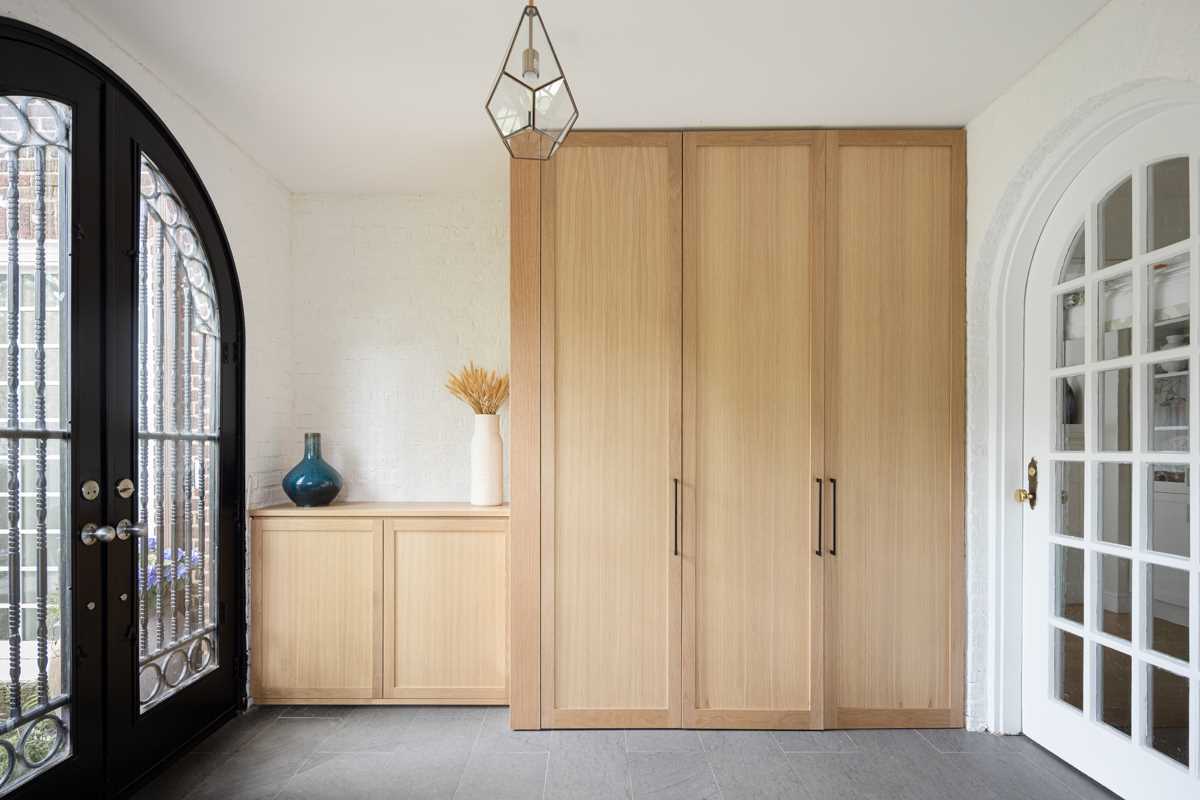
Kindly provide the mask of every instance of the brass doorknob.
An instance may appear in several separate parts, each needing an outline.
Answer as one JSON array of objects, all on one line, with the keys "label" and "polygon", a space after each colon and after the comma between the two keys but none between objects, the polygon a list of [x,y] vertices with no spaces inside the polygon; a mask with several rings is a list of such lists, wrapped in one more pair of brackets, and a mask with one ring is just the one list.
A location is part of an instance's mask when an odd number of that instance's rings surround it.
[{"label": "brass doorknob", "polygon": [[1028,502],[1031,496],[1027,490],[1023,488],[1020,488],[1014,491],[1014,498],[1017,503],[1023,503]]}]

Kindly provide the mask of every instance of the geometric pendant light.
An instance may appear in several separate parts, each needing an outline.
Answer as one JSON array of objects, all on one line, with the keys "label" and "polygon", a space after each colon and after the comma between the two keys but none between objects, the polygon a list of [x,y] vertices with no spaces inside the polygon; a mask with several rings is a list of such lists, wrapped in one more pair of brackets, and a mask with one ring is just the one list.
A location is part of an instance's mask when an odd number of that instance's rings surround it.
[{"label": "geometric pendant light", "polygon": [[578,119],[578,110],[534,0],[528,0],[528,5],[523,9],[509,47],[485,107],[502,140],[513,158],[546,160],[553,155]]}]

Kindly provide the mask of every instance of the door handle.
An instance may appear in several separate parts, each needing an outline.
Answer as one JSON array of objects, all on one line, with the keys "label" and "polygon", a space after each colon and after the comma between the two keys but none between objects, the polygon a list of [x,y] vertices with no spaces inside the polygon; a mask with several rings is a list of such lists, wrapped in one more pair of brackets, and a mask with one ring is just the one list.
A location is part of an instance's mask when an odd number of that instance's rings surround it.
[{"label": "door handle", "polygon": [[1031,458],[1027,468],[1028,484],[1028,489],[1024,488],[1018,488],[1014,493],[1014,500],[1018,503],[1028,503],[1030,510],[1036,509],[1038,482],[1038,467],[1036,458]]},{"label": "door handle", "polygon": [[817,546],[815,552],[815,556],[822,556],[823,517],[823,482],[821,478],[816,478],[815,482],[817,486],[818,494],[818,516],[817,539]]},{"label": "door handle", "polygon": [[832,538],[831,545],[829,552],[831,556],[836,556],[837,542],[837,481],[834,477],[829,479],[832,492]]},{"label": "door handle", "polygon": [[80,533],[80,538],[84,545],[89,546],[96,544],[97,542],[108,543],[112,541],[117,537],[117,530],[111,526],[98,526],[93,523],[88,523],[83,526]]},{"label": "door handle", "polygon": [[125,541],[133,537],[144,537],[148,535],[144,527],[134,525],[127,519],[123,519],[115,526],[98,526],[93,523],[89,523],[83,526],[80,533],[80,538],[84,545],[90,546],[98,543],[109,543],[115,540]]},{"label": "door handle", "polygon": [[125,541],[133,537],[146,537],[148,534],[144,526],[132,524],[129,519],[123,519],[116,525],[116,536],[118,540]]},{"label": "door handle", "polygon": [[674,496],[673,544],[673,555],[677,557],[679,554],[679,487],[680,482],[678,478],[673,478]]}]

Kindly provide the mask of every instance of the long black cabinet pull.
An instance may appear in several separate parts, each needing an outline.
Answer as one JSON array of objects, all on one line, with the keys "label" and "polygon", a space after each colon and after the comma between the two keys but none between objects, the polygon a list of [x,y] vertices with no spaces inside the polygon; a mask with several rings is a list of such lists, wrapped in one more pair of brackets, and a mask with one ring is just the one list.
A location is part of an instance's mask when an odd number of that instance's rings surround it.
[{"label": "long black cabinet pull", "polygon": [[674,527],[673,550],[674,557],[679,555],[679,478],[673,478],[674,490]]},{"label": "long black cabinet pull", "polygon": [[815,478],[818,491],[818,518],[817,545],[815,553],[818,557],[822,556],[823,516],[823,482],[821,478]]},{"label": "long black cabinet pull", "polygon": [[832,540],[829,552],[831,556],[836,556],[837,540],[837,482],[835,478],[830,478],[829,481],[831,485],[832,493]]}]

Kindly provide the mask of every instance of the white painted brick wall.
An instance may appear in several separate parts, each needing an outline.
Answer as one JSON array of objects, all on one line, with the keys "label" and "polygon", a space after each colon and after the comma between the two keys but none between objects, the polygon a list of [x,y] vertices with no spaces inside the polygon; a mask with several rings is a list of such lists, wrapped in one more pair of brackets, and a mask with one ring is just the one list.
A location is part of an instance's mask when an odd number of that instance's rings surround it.
[{"label": "white painted brick wall", "polygon": [[[321,432],[325,457],[345,478],[344,499],[407,500],[466,500],[469,489],[469,443],[473,422],[471,410],[444,390],[447,373],[472,359],[491,370],[508,371],[508,226],[506,186],[495,186],[471,196],[297,195],[292,199],[292,322],[293,430],[285,446],[292,462],[300,458],[304,431]],[[507,408],[502,433],[507,442]]]}]

